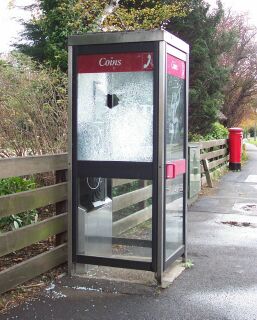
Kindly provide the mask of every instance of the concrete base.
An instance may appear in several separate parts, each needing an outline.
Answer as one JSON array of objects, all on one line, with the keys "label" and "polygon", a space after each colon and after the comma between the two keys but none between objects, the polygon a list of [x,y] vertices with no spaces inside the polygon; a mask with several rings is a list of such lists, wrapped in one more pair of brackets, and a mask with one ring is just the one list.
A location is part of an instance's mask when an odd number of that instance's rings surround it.
[{"label": "concrete base", "polygon": [[164,273],[162,282],[160,286],[164,289],[168,288],[173,282],[185,269],[184,265],[183,267],[183,262],[179,261],[177,261],[171,265],[169,269],[167,269]]},{"label": "concrete base", "polygon": [[86,279],[103,280],[114,282],[132,283],[145,285],[148,286],[156,286],[156,281],[154,277],[154,273],[153,272],[137,270],[110,267],[98,266],[90,266],[85,273],[81,272],[73,275],[74,276],[81,277]]},{"label": "concrete base", "polygon": [[[136,270],[119,268],[98,266],[78,265],[77,264],[76,273],[72,276],[82,278],[94,280],[97,282],[99,280],[103,280],[112,282],[116,282],[136,284],[140,284],[145,286],[156,287],[157,283],[153,272]],[[176,278],[184,271],[183,262],[180,260],[172,264],[164,273],[162,283],[158,286],[164,289],[169,287]]]}]

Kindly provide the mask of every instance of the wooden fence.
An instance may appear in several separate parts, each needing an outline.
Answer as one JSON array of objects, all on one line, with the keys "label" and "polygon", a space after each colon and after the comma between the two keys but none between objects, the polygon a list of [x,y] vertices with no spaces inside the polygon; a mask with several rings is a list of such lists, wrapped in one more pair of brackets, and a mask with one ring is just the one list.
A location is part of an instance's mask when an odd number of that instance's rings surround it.
[{"label": "wooden fence", "polygon": [[[58,155],[27,157],[4,159],[0,159],[0,179],[21,176],[27,176],[35,174],[55,171],[56,183],[52,185],[28,191],[21,192],[0,197],[0,218],[6,217],[30,210],[56,204],[56,215],[48,219],[12,231],[6,232],[0,234],[0,262],[2,257],[55,235],[60,235],[67,231],[67,212],[65,212],[67,196],[67,183],[65,179],[67,167],[67,154]],[[42,253],[34,257],[5,269],[0,272],[0,293],[5,292],[24,282],[33,278],[65,262],[67,258],[67,243],[61,243],[50,250]]]},{"label": "wooden fence", "polygon": [[217,140],[204,141],[199,143],[200,150],[201,172],[201,184],[203,185],[207,184],[209,187],[213,187],[212,179],[216,172],[223,169],[227,166],[228,156],[228,143],[227,139],[221,139]]},{"label": "wooden fence", "polygon": [[[66,178],[68,161],[67,154],[61,154],[59,155],[52,155],[4,159],[0,159],[0,179],[21,176],[29,176],[36,174],[50,172],[54,172],[55,176],[55,184],[39,188],[29,191],[21,192],[0,197],[0,218],[6,217],[33,209],[36,209],[55,204],[56,215],[39,222],[8,232],[0,233],[0,263],[2,257],[39,242],[55,235],[57,240],[54,248],[44,252],[27,260],[0,271],[0,294],[9,290],[63,263],[67,260],[67,245],[65,241],[67,228],[67,183]],[[113,234],[117,235],[151,218],[152,214],[151,206],[146,204],[146,200],[152,197],[152,187],[142,180],[136,190],[119,195],[113,198],[113,209],[114,213],[135,204],[141,203],[139,210],[118,220],[113,223]],[[134,183],[134,180],[117,179],[113,181],[113,187]]]}]

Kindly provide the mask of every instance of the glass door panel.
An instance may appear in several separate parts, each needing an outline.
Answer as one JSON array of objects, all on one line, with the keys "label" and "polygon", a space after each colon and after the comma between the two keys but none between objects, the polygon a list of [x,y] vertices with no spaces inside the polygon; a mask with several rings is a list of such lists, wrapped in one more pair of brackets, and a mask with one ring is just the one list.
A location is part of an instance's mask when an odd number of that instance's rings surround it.
[{"label": "glass door panel", "polygon": [[[126,261],[152,263],[152,181],[140,179],[114,179],[109,177],[116,171],[116,161],[121,166],[120,162],[153,163],[153,89],[154,85],[153,78],[154,71],[153,60],[153,52],[143,52],[127,52],[79,55],[77,61],[77,113],[76,117],[77,151],[76,157],[79,164],[77,175],[77,225],[76,254],[80,259],[85,258],[92,262],[92,259],[101,258],[106,265],[112,265],[114,260],[124,260],[120,264],[124,266]],[[81,170],[94,161],[96,170],[100,177],[94,175],[90,171],[88,175]],[[102,162],[107,162],[111,165],[108,174],[102,174]],[[134,178],[131,173],[127,173],[130,178]],[[124,166],[124,172],[128,168]]]},{"label": "glass door panel", "polygon": [[166,201],[165,208],[165,230],[165,250],[164,254],[166,262],[183,244],[183,223],[184,183],[185,161],[185,109],[185,75],[186,65],[184,61],[169,54],[168,53],[166,62],[167,66],[167,94],[166,125],[166,166],[172,166],[173,173],[172,178],[166,179],[165,194]]}]

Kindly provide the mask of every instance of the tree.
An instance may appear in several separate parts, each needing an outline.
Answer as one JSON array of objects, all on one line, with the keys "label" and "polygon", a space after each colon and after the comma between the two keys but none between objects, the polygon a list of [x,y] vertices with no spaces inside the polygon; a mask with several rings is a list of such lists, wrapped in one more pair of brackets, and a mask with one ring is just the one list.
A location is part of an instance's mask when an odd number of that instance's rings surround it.
[{"label": "tree", "polygon": [[230,70],[229,79],[224,91],[225,97],[222,111],[226,116],[228,120],[228,126],[238,126],[248,113],[251,114],[251,109],[252,107],[256,108],[257,88],[257,58],[256,54],[257,50],[257,41],[256,43],[257,28],[247,24],[247,16],[244,14],[234,14],[230,9],[223,18],[219,26],[219,30],[229,30],[235,34],[236,41],[230,51],[222,55],[221,62],[224,66]]},{"label": "tree", "polygon": [[[83,33],[91,31],[104,31],[144,29],[148,29],[160,27],[164,23],[170,18],[185,15],[185,8],[184,0],[168,1],[140,0],[92,0],[88,1],[80,0],[38,0],[36,6],[31,6],[24,8],[31,11],[36,10],[41,13],[35,16],[29,23],[24,23],[25,27],[25,31],[22,35],[23,43],[16,45],[19,50],[35,59],[36,61],[48,63],[52,67],[59,67],[66,72],[67,68],[67,39],[69,35]],[[24,45],[24,39],[28,41]]]},{"label": "tree", "polygon": [[214,11],[210,12],[210,7],[204,0],[191,0],[188,6],[189,14],[183,17],[174,18],[167,27],[169,31],[186,41],[190,46],[190,88],[189,111],[189,129],[191,133],[196,133],[205,134],[209,132],[213,124],[217,119],[217,113],[223,104],[224,98],[224,94],[223,89],[228,78],[228,69],[219,63],[220,56],[225,52],[228,52],[234,42],[233,34],[224,30],[218,32],[218,27],[223,15],[222,3],[218,2],[218,8]]},{"label": "tree", "polygon": [[[248,130],[255,127],[257,122],[257,115],[256,108],[250,108],[244,115],[240,123],[239,122],[239,126],[244,128],[244,129]],[[257,105],[257,101],[255,101],[255,105]]]}]

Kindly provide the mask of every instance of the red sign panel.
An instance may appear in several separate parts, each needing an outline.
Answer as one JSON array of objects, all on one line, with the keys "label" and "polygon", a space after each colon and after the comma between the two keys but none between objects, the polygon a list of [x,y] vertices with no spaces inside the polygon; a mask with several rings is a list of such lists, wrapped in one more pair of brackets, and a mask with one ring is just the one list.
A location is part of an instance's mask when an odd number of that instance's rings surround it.
[{"label": "red sign panel", "polygon": [[132,72],[153,71],[153,52],[133,52],[131,53],[120,53],[104,54],[84,55],[78,56],[77,65],[77,73],[84,73],[119,72]]},{"label": "red sign panel", "polygon": [[185,79],[186,77],[186,66],[185,61],[183,61],[179,59],[168,54],[167,57],[167,73],[173,76],[177,77],[181,79]]}]

